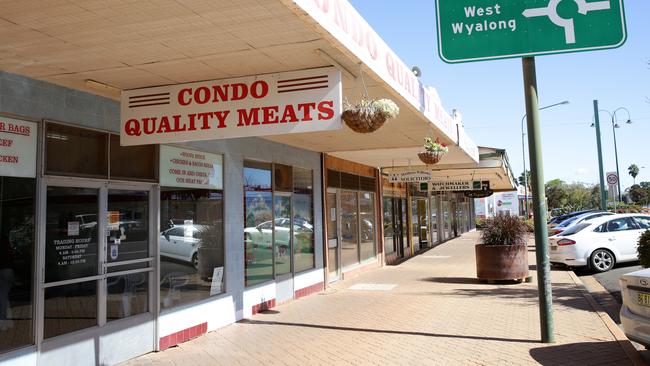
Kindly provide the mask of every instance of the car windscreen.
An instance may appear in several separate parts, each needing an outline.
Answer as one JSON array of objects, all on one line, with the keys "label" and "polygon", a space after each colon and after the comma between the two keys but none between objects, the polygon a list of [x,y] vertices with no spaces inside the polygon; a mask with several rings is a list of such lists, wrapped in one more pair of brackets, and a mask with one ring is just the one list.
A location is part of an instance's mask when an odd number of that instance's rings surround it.
[{"label": "car windscreen", "polygon": [[567,227],[572,223],[577,220],[579,216],[575,216],[577,217],[574,217],[567,219],[563,221],[558,225],[556,226],[560,228]]},{"label": "car windscreen", "polygon": [[578,224],[566,230],[561,233],[561,236],[569,236],[577,233],[581,231],[592,224],[588,223],[583,223],[585,222]]}]

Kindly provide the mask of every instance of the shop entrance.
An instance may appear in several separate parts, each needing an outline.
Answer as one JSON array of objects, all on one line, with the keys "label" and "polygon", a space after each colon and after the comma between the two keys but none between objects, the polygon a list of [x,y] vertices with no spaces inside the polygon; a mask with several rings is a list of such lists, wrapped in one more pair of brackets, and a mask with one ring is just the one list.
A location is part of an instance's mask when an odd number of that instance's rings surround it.
[{"label": "shop entrance", "polygon": [[40,237],[41,264],[44,275],[38,294],[43,305],[38,314],[40,325],[38,341],[46,344],[50,339],[72,333],[84,332],[102,338],[101,347],[107,350],[118,350],[123,339],[115,335],[118,330],[132,328],[132,323],[137,323],[137,337],[143,340],[140,350],[152,350],[155,331],[155,317],[157,300],[154,273],[154,257],[157,232],[157,191],[154,185],[134,183],[123,184],[105,181],[46,178],[41,194],[43,204]]}]

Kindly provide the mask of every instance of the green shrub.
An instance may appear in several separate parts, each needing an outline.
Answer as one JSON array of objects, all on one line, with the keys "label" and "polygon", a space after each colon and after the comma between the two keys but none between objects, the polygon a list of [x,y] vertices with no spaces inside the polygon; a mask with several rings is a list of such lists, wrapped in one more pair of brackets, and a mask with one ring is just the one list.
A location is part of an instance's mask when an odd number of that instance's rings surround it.
[{"label": "green shrub", "polygon": [[644,268],[650,267],[650,229],[648,229],[640,236],[637,250],[640,263]]},{"label": "green shrub", "polygon": [[524,222],[527,228],[528,232],[534,233],[534,223],[533,219],[526,219],[528,220],[524,220]]},{"label": "green shrub", "polygon": [[475,218],[475,224],[477,229],[482,229],[484,225],[485,219],[481,218]]}]

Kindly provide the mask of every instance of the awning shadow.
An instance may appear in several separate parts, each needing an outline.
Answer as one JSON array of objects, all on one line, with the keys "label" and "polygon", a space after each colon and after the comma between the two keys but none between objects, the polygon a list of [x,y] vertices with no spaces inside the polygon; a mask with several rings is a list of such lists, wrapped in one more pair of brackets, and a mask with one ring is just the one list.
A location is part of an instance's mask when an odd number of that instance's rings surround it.
[{"label": "awning shadow", "polygon": [[441,338],[462,339],[468,339],[490,341],[524,343],[538,343],[539,341],[535,339],[523,339],[511,338],[493,337],[436,333],[409,331],[405,331],[385,329],[362,328],[339,326],[319,324],[299,323],[272,321],[267,321],[247,319],[243,319],[237,323],[245,324],[271,326],[303,327],[341,331],[376,333],[387,334],[420,336]]}]

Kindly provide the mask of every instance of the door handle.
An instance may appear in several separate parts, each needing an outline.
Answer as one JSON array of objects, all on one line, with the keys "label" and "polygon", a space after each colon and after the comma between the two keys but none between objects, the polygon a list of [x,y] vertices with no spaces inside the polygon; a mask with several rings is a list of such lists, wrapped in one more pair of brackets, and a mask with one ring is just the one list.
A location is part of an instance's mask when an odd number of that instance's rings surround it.
[{"label": "door handle", "polygon": [[607,239],[610,241],[615,241],[616,239],[611,237]]}]

